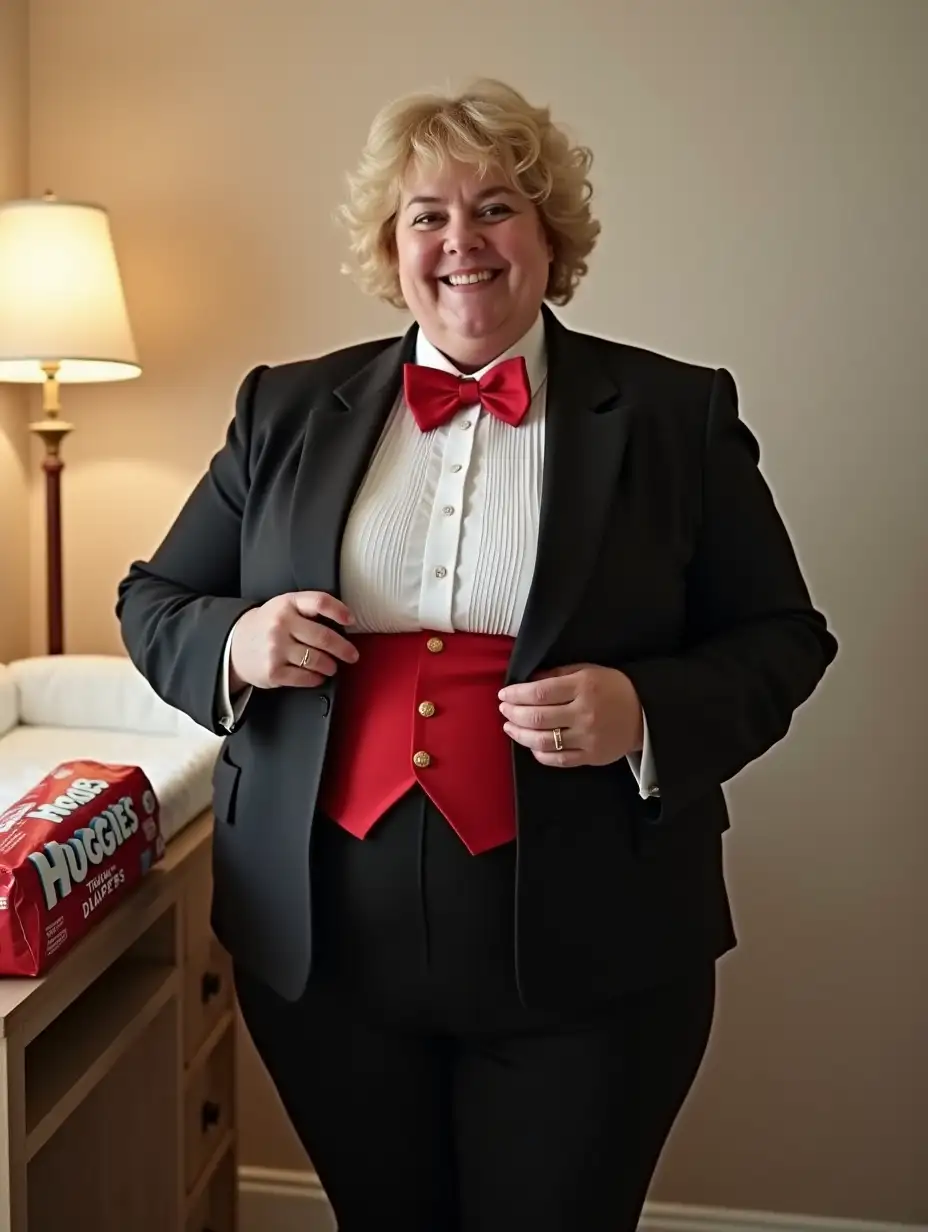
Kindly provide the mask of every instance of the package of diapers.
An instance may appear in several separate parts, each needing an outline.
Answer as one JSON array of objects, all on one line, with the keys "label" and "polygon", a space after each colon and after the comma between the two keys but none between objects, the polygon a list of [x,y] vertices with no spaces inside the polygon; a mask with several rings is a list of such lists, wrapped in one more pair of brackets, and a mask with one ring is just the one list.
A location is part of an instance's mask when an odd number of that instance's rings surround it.
[{"label": "package of diapers", "polygon": [[148,779],[140,767],[75,760],[61,763],[26,794],[0,814],[0,975],[33,976],[43,973],[119,903],[164,854],[158,802]]}]

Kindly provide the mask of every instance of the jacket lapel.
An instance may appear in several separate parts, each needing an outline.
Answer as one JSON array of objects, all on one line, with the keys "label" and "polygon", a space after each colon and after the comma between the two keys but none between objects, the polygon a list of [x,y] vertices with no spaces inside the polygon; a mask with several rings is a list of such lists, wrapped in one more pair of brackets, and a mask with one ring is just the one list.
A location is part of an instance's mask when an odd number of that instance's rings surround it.
[{"label": "jacket lapel", "polygon": [[538,547],[534,573],[523,620],[509,664],[507,682],[526,680],[542,663],[580,602],[594,565],[613,502],[628,436],[631,406],[622,397],[616,377],[603,365],[601,347],[592,339],[567,329],[545,308],[548,373],[545,452]]},{"label": "jacket lapel", "polygon": [[414,326],[400,339],[387,344],[369,363],[336,390],[324,392],[325,401],[314,407],[308,415],[292,496],[290,520],[290,561],[297,589],[319,589],[340,597],[340,542],[350,508],[398,395],[402,380],[403,364],[413,358],[416,332]]}]

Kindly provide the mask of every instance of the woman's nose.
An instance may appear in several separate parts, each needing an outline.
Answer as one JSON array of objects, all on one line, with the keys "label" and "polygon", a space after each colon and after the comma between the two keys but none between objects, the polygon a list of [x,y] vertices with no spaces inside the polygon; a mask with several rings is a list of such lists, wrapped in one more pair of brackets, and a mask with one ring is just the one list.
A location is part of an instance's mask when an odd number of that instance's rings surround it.
[{"label": "woman's nose", "polygon": [[465,219],[455,219],[449,223],[444,242],[444,249],[447,255],[461,255],[478,251],[484,246],[484,241],[479,229],[473,222]]}]

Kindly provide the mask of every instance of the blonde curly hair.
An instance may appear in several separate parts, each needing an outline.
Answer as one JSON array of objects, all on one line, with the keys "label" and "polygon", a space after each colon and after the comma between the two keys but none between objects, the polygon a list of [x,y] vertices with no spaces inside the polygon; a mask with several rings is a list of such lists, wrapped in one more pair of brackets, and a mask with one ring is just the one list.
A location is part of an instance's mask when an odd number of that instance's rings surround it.
[{"label": "blonde curly hair", "polygon": [[349,195],[338,216],[348,231],[351,258],[343,270],[354,275],[363,290],[400,308],[406,307],[397,271],[395,230],[403,178],[411,162],[441,166],[449,160],[476,166],[482,176],[493,166],[499,166],[514,188],[536,204],[553,255],[545,297],[556,305],[567,304],[588,268],[586,261],[600,232],[600,225],[592,216],[590,206],[592,191],[588,176],[593,154],[586,146],[572,145],[567,135],[551,121],[549,109],[532,107],[518,91],[497,80],[481,79],[459,96],[415,95],[385,106],[374,119],[357,170],[348,177]]}]

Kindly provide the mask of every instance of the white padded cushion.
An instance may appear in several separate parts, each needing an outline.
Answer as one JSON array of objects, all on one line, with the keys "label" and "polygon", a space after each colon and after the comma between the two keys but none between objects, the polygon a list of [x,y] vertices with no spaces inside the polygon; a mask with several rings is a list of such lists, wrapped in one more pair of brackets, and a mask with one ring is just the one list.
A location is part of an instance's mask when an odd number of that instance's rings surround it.
[{"label": "white padded cushion", "polygon": [[18,692],[18,720],[23,725],[108,729],[153,734],[176,735],[190,730],[203,731],[190,718],[163,702],[129,660],[121,657],[100,655],[60,655],[29,658],[11,662],[9,669]]},{"label": "white padded cushion", "polygon": [[0,663],[0,738],[18,723],[18,694],[12,672],[6,665]]},{"label": "white padded cushion", "polygon": [[161,807],[161,829],[165,841],[169,841],[210,804],[212,771],[220,741],[201,729],[201,741],[195,739],[90,729],[20,726],[0,739],[0,813],[21,797],[60,763],[75,759],[89,759],[106,763],[138,765],[148,776]]},{"label": "white padded cushion", "polygon": [[[212,772],[222,739],[160,700],[129,659],[112,656],[66,655],[19,660],[0,668],[0,812],[18,799],[63,761],[81,759],[140,766],[151,782],[161,807],[161,829],[166,842],[211,804]],[[3,722],[12,711],[12,720],[4,730]]]}]

